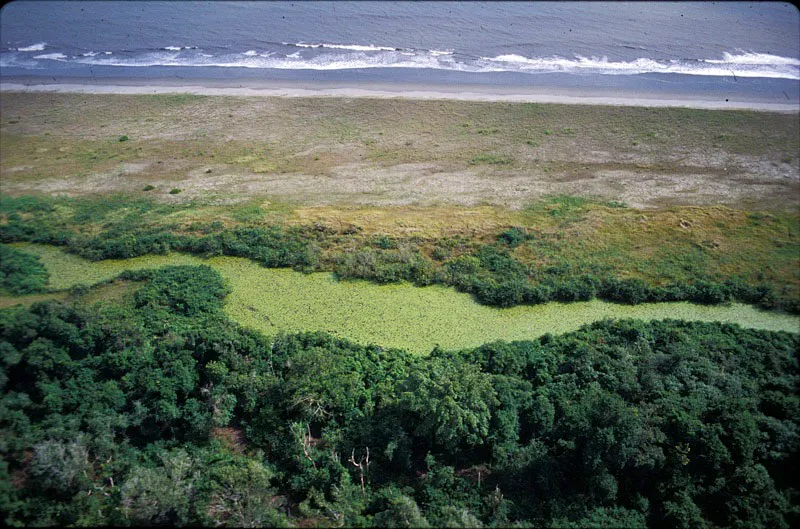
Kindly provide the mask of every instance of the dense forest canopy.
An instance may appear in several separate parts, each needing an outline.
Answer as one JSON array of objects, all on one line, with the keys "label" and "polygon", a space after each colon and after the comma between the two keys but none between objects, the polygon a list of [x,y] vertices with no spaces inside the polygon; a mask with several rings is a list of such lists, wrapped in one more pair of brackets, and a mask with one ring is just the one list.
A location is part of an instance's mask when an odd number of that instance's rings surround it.
[{"label": "dense forest canopy", "polygon": [[[123,274],[118,280],[135,286],[119,302],[81,303],[80,291],[65,302],[52,301],[0,310],[0,474],[0,513],[8,525],[147,525],[467,527],[791,527],[800,524],[797,486],[800,405],[797,334],[742,329],[736,325],[680,322],[602,321],[573,333],[526,342],[498,342],[463,351],[434,350],[428,357],[347,342],[323,333],[266,336],[238,327],[220,310],[228,287],[210,267],[179,266]],[[512,265],[494,248],[471,257],[493,271]],[[39,269],[11,254],[4,282],[19,268]],[[514,244],[518,235],[510,232],[503,244]]]}]

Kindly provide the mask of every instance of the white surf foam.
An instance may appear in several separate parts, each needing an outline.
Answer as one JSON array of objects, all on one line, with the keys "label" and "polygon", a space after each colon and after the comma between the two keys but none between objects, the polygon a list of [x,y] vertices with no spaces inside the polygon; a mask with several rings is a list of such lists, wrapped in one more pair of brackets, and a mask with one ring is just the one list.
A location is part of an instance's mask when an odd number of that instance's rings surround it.
[{"label": "white surf foam", "polygon": [[[652,73],[736,77],[778,78],[800,80],[800,59],[738,50],[723,54],[722,59],[662,60],[639,58],[628,61],[610,60],[606,57],[526,57],[517,53],[477,58],[460,56],[449,50],[421,50],[386,48],[361,45],[332,45],[299,43],[292,45],[304,48],[340,46],[335,49],[312,54],[299,50],[285,56],[271,52],[248,50],[238,54],[210,55],[200,51],[177,54],[173,49],[127,56],[110,56],[112,52],[89,52],[69,59],[63,53],[50,53],[34,56],[37,59],[106,66],[133,66],[230,67],[299,70],[322,70],[388,68],[414,68],[447,70],[467,72],[506,72],[539,73],[558,72],[582,74],[629,75]],[[20,59],[25,56],[13,53],[1,55],[16,55]]]},{"label": "white surf foam", "polygon": [[397,51],[397,48],[393,47],[376,46],[372,45],[346,44],[333,44],[321,43],[317,44],[297,43],[292,44],[290,43],[283,43],[286,45],[290,45],[307,48],[318,48],[339,49],[357,51]]},{"label": "white surf foam", "polygon": [[689,75],[759,77],[794,79],[800,79],[800,60],[763,54],[747,53],[736,55],[725,53],[722,60],[709,59],[703,60],[679,60],[659,61],[647,58],[641,58],[630,61],[610,61],[605,57],[577,57],[571,60],[563,57],[531,58],[513,54],[480,58],[487,63],[487,68],[507,66],[510,70],[538,72],[578,72],[609,74],[619,74],[669,73]]},{"label": "white surf foam", "polygon": [[[195,57],[180,57],[173,53],[161,52],[147,54],[136,57],[76,57],[72,62],[104,66],[145,67],[154,66],[222,67],[329,70],[391,67],[400,68],[443,68],[443,62],[432,56],[404,56],[399,53],[371,55],[361,52],[346,54],[325,54],[306,59],[297,54],[285,57],[277,57],[270,52],[260,54],[253,49],[241,54],[210,57],[199,54]],[[447,69],[459,69],[459,64],[452,64]]]},{"label": "white surf foam", "polygon": [[42,51],[46,48],[46,44],[45,42],[41,42],[25,47],[23,47],[17,48],[17,51],[26,52]]},{"label": "white surf foam", "polygon": [[51,53],[49,54],[45,54],[34,56],[34,59],[61,60],[63,60],[67,59],[67,56],[61,53]]},{"label": "white surf foam", "polygon": [[746,52],[739,50],[739,55],[734,55],[724,51],[722,60],[707,59],[702,62],[717,64],[746,64],[769,65],[787,65],[800,66],[800,59],[790,58],[768,54],[750,52]]}]

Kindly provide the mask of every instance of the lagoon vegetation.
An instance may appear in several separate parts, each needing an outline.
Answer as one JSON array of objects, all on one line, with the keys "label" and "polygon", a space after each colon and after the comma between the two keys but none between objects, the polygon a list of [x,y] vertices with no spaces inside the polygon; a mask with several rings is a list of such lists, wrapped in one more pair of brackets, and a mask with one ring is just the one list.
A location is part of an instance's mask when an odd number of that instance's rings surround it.
[{"label": "lagoon vegetation", "polygon": [[182,254],[157,255],[120,260],[89,261],[52,246],[26,244],[15,247],[38,257],[48,270],[51,289],[69,289],[81,284],[88,285],[114,278],[126,270],[152,269],[167,265],[206,264],[219,271],[232,290],[225,302],[225,312],[240,324],[270,334],[281,332],[323,331],[364,344],[377,344],[418,353],[427,353],[437,346],[447,349],[473,347],[490,341],[534,339],[546,333],[560,334],[606,318],[670,319],[729,322],[752,328],[800,332],[800,317],[761,310],[745,304],[702,305],[683,302],[625,305],[596,300],[584,302],[525,305],[502,309],[479,304],[469,295],[438,285],[419,287],[406,283],[379,285],[362,280],[339,281],[330,273],[305,274],[288,269],[268,269],[248,259],[228,257],[200,258]]},{"label": "lagoon vegetation", "polygon": [[[688,301],[711,304],[736,301],[800,314],[800,274],[796,265],[800,241],[799,220],[787,215],[751,214],[725,209],[689,209],[652,214],[574,197],[552,197],[530,207],[516,217],[522,224],[480,233],[438,237],[365,233],[360,225],[338,221],[336,227],[320,222],[299,225],[264,219],[262,207],[255,205],[225,211],[211,206],[181,206],[158,204],[149,200],[115,196],[105,200],[32,197],[1,197],[0,241],[46,243],[65,247],[70,252],[92,260],[120,259],[174,251],[203,256],[247,257],[269,267],[291,267],[304,271],[332,271],[342,278],[364,279],[378,283],[411,282],[417,285],[443,284],[471,294],[482,304],[504,307],[553,301],[587,301],[596,298],[625,303]],[[205,221],[187,221],[200,214]],[[213,213],[226,220],[208,219]]]}]

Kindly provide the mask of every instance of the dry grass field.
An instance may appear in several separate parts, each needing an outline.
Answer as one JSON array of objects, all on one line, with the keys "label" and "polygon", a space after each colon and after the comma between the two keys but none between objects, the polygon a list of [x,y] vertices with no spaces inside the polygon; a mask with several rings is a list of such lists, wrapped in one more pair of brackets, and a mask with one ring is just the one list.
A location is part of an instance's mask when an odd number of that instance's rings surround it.
[{"label": "dry grass field", "polygon": [[9,93],[0,94],[0,174],[3,194],[36,193],[82,195],[117,192],[140,193],[165,201],[246,202],[260,197],[298,207],[397,206],[498,206],[504,209],[520,209],[545,195],[578,195],[623,202],[632,207],[649,209],[673,205],[724,205],[747,209],[794,210],[800,195],[797,116],[759,112],[694,110],[671,108],[602,107],[515,103],[348,98],[219,97],[188,95],[104,95]]}]

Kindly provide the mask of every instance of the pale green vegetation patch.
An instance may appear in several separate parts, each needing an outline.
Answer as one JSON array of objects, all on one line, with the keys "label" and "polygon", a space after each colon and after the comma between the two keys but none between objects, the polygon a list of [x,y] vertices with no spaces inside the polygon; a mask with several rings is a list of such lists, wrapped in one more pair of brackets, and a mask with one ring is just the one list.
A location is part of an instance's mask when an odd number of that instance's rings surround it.
[{"label": "pale green vegetation patch", "polygon": [[742,304],[709,306],[686,303],[656,303],[631,306],[598,301],[571,303],[556,303],[500,309],[477,304],[471,296],[443,286],[417,287],[406,284],[378,285],[363,281],[338,281],[329,273],[304,274],[287,269],[268,269],[244,258],[218,257],[205,260],[181,254],[92,262],[66,253],[57,248],[39,245],[14,245],[39,256],[50,274],[52,288],[69,288],[77,284],[89,284],[115,277],[124,270],[150,268],[178,264],[207,264],[217,269],[230,284],[233,292],[226,298],[225,311],[240,324],[268,333],[307,331],[324,331],[362,343],[401,348],[417,354],[428,354],[437,344],[446,350],[477,346],[490,341],[533,339],[546,333],[559,334],[574,330],[585,324],[608,318],[671,319],[730,322],[751,328],[800,332],[800,317],[764,311]]},{"label": "pale green vegetation patch", "polygon": [[19,296],[9,295],[0,295],[0,309],[2,309],[16,305],[28,306],[34,303],[39,302],[53,300],[62,300],[67,298],[69,292],[63,291],[59,292],[52,292],[35,294],[17,295]]},{"label": "pale green vegetation patch", "polygon": [[169,265],[192,265],[203,264],[204,260],[193,256],[182,254],[158,255],[150,255],[122,260],[106,260],[93,262],[66,252],[55,246],[22,243],[10,245],[26,252],[39,256],[50,275],[47,287],[52,290],[59,290],[68,289],[81,284],[90,285],[116,277],[125,270],[153,269]]}]

